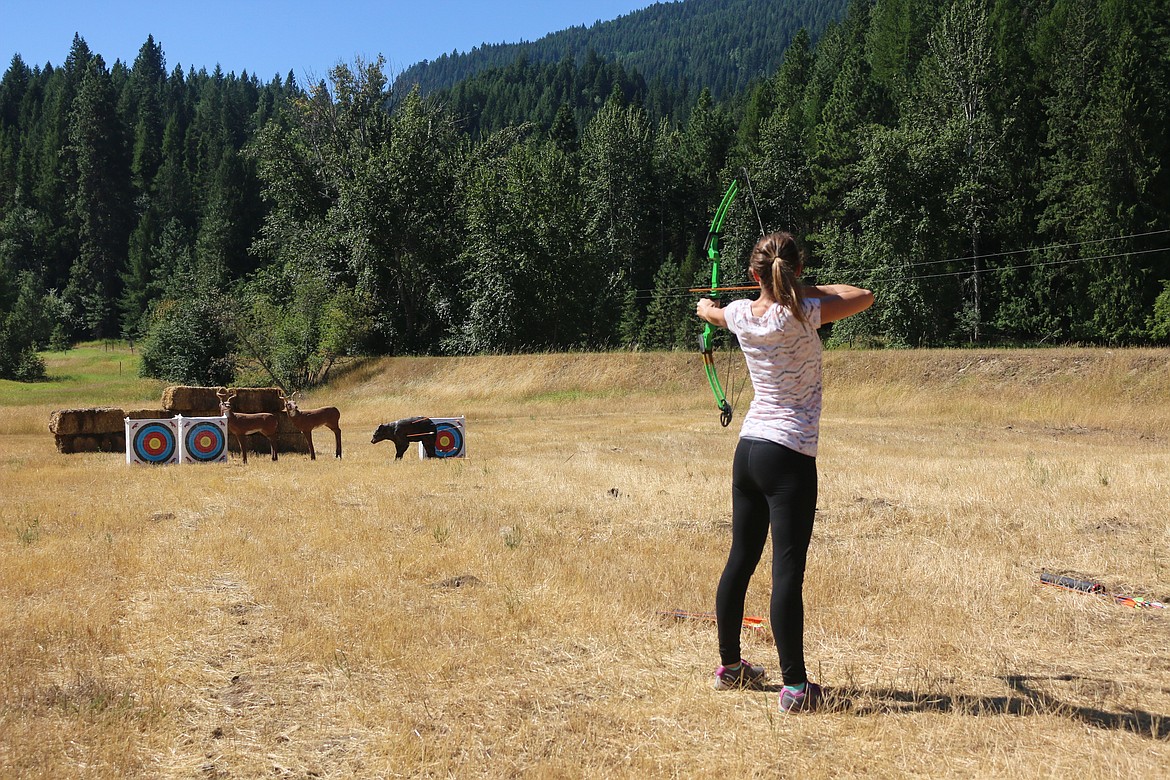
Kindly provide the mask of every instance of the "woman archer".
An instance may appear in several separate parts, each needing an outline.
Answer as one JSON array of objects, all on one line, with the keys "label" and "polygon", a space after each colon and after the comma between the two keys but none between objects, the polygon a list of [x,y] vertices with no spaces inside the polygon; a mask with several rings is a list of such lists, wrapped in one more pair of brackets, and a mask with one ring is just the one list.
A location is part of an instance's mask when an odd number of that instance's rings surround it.
[{"label": "woman archer", "polygon": [[821,687],[807,678],[803,645],[803,581],[817,498],[817,451],[822,390],[820,326],[862,312],[874,302],[871,291],[847,285],[802,286],[803,254],[792,234],[781,232],[762,237],[750,257],[750,274],[759,287],[758,298],[735,301],[722,308],[706,297],[698,302],[696,315],[713,325],[726,328],[737,336],[754,387],[754,398],[744,420],[732,467],[732,544],[716,593],[716,611],[721,664],[715,672],[715,689],[758,687],[766,678],[765,670],[740,658],[740,634],[748,583],[760,559],[769,531],[773,540],[771,621],[778,651],[783,684],[778,705],[783,713],[814,710],[822,698]]}]

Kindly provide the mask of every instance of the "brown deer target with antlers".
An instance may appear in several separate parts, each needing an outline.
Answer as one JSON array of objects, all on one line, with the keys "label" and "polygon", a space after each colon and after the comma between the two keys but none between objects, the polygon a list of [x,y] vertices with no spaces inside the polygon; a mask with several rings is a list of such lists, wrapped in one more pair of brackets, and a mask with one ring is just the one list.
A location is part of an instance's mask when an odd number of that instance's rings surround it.
[{"label": "brown deer target with antlers", "polygon": [[221,387],[215,392],[220,402],[221,413],[226,417],[228,433],[237,437],[244,465],[247,463],[247,446],[245,437],[250,434],[257,433],[264,436],[269,443],[273,462],[278,460],[276,441],[279,420],[277,415],[268,412],[254,413],[235,413],[231,405],[237,394]]},{"label": "brown deer target with antlers", "polygon": [[311,459],[316,459],[312,433],[313,429],[324,426],[335,432],[335,458],[342,458],[342,446],[341,431],[339,423],[340,413],[336,407],[326,407],[309,410],[300,410],[293,399],[297,393],[295,392],[288,397],[280,396],[289,419],[297,429],[301,431],[308,442]]}]

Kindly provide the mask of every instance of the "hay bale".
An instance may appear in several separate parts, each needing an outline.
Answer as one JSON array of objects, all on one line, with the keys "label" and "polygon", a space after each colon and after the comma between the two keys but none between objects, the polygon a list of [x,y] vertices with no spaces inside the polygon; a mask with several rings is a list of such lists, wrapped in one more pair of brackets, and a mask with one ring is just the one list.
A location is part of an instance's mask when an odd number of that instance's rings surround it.
[{"label": "hay bale", "polygon": [[278,426],[277,431],[278,435],[301,436],[300,430],[294,424],[287,414],[282,413],[278,417]]},{"label": "hay bale", "polygon": [[[306,454],[309,452],[307,440],[299,431],[293,434],[278,434],[275,439],[275,444],[278,454],[293,452]],[[245,437],[249,453],[269,455],[271,451],[267,441],[262,435],[252,434]],[[228,440],[229,451],[238,453],[239,449],[234,435],[229,435]]]},{"label": "hay bale", "polygon": [[279,388],[271,387],[264,388],[232,388],[236,395],[233,405],[233,411],[240,413],[257,413],[264,412],[278,414],[284,412],[284,406],[280,398],[283,393]]},{"label": "hay bale", "polygon": [[51,413],[49,423],[49,431],[58,436],[74,435],[80,432],[83,420],[79,410],[58,410]]},{"label": "hay bale", "polygon": [[100,441],[98,437],[87,435],[78,435],[73,437],[73,441],[72,445],[74,453],[87,452],[100,452]]},{"label": "hay bale", "polygon": [[[209,387],[171,386],[163,390],[162,405],[169,413],[187,416],[219,416],[219,399],[217,393],[221,388]],[[283,411],[283,403],[280,399],[282,392],[279,388],[269,387],[265,388],[229,388],[237,395],[233,405],[235,411],[241,413],[256,413],[260,412],[279,413]]]},{"label": "hay bale", "polygon": [[164,409],[145,409],[141,410],[125,410],[124,417],[134,420],[149,419],[170,419],[175,415]]},{"label": "hay bale", "polygon": [[[186,416],[214,416],[219,414],[219,401],[216,394],[219,388],[215,387],[171,386],[164,389],[162,397],[162,407],[172,414],[182,414]],[[212,409],[213,413],[204,413]]]},{"label": "hay bale", "polygon": [[[276,444],[279,453],[292,452],[307,454],[309,450],[308,442],[303,434],[298,431],[291,433],[278,433]],[[320,449],[320,436],[316,436],[315,440]],[[332,431],[326,431],[330,437],[329,441],[332,442]]]},{"label": "hay bale", "polygon": [[50,414],[49,432],[59,435],[100,434],[124,431],[124,415],[122,410],[117,408],[101,407],[103,408],[58,410]]},{"label": "hay bale", "polygon": [[126,448],[125,432],[118,433],[108,433],[100,437],[98,447],[100,452],[124,453]]},{"label": "hay bale", "polygon": [[[84,434],[74,434],[62,435],[58,434],[54,436],[55,445],[59,453],[66,454],[73,454],[94,452],[119,451],[124,451],[124,444],[119,448],[114,447],[115,441],[107,441],[107,437],[114,437],[115,434],[94,435]],[[124,443],[124,433],[120,439]]]}]

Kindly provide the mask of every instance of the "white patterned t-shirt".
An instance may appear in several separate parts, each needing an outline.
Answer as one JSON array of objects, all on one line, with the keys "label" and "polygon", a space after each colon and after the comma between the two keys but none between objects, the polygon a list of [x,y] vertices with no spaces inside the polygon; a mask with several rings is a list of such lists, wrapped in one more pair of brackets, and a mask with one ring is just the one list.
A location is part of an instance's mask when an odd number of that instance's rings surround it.
[{"label": "white patterned t-shirt", "polygon": [[821,342],[817,332],[821,322],[820,298],[807,298],[801,303],[808,323],[800,321],[785,307],[775,303],[759,318],[751,313],[752,300],[744,299],[729,303],[724,309],[727,326],[738,338],[754,388],[755,396],[745,417],[739,436],[774,442],[811,457],[816,457],[822,400]]}]

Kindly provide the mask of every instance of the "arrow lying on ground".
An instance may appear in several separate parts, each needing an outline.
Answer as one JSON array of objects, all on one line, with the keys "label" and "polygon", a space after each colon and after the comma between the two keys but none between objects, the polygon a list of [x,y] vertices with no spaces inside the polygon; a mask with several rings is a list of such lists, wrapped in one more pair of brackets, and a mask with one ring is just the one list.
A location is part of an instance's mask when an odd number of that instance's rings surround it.
[{"label": "arrow lying on ground", "polygon": [[[673,610],[660,610],[655,613],[661,617],[671,618],[680,621],[691,620],[716,623],[716,614],[712,612],[695,612],[678,609]],[[742,621],[744,627],[766,634],[768,630],[766,621],[760,617],[745,616]]]},{"label": "arrow lying on ground", "polygon": [[1105,597],[1125,606],[1137,609],[1150,608],[1165,609],[1166,605],[1160,602],[1144,598],[1109,592],[1102,583],[1091,580],[1081,579],[1069,576],[1043,572],[1039,575],[1041,583],[1066,590],[1093,594]]}]

